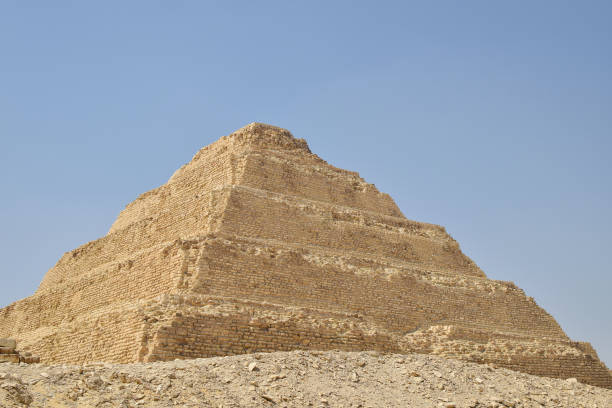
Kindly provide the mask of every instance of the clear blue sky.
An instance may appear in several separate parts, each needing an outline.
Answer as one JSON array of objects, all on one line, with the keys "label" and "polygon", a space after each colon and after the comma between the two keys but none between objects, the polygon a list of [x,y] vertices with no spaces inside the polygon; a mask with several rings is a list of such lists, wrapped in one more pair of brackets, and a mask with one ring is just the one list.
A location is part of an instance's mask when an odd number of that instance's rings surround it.
[{"label": "clear blue sky", "polygon": [[612,23],[612,2],[525,1],[321,2],[260,1],[230,2],[179,1],[27,2],[0,1],[0,185],[0,305],[28,296],[64,252],[104,235],[121,209],[141,193],[162,184],[200,148],[253,120],[279,125],[306,139],[314,152],[338,167],[354,170],[394,198],[408,218],[444,225],[490,278],[514,281],[557,319],[572,339],[591,341],[607,364],[612,367]]}]

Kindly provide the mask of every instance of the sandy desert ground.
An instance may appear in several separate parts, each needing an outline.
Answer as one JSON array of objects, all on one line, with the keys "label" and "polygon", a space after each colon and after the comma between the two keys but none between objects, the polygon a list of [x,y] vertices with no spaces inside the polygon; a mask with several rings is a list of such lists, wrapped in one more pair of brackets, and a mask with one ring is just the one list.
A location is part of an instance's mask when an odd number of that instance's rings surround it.
[{"label": "sandy desert ground", "polygon": [[420,354],[400,355],[371,352],[315,352],[295,351],[140,364],[93,364],[81,366],[60,366],[0,364],[0,406],[5,407],[257,407],[457,407],[589,407],[612,408],[612,391],[579,383],[573,379],[563,380],[533,376],[508,370]]}]

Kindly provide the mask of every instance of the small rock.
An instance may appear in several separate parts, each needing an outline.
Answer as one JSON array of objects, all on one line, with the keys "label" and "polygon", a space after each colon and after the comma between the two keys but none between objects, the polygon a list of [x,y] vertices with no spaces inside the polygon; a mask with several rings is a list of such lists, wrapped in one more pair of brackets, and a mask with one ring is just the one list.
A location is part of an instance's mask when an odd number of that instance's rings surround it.
[{"label": "small rock", "polygon": [[259,369],[256,362],[251,362],[247,367],[250,372],[255,371],[259,370]]},{"label": "small rock", "polygon": [[568,383],[573,384],[577,384],[578,382],[579,381],[575,378],[569,378],[565,380]]},{"label": "small rock", "polygon": [[96,375],[95,375],[85,380],[85,382],[88,388],[90,389],[94,389],[96,390],[101,388],[104,384],[104,383],[100,377]]},{"label": "small rock", "polygon": [[497,396],[489,396],[489,401],[499,403],[503,403],[503,399]]},{"label": "small rock", "polygon": [[33,400],[32,395],[28,392],[27,388],[18,382],[11,382],[7,383],[3,383],[0,387],[10,393],[15,400],[19,403],[28,406]]},{"label": "small rock", "polygon": [[276,404],[276,402],[273,398],[266,394],[260,394],[261,398],[262,398],[274,404]]},{"label": "small rock", "polygon": [[286,378],[286,375],[284,374],[277,374],[269,377],[268,380],[270,382],[276,381],[277,380]]}]

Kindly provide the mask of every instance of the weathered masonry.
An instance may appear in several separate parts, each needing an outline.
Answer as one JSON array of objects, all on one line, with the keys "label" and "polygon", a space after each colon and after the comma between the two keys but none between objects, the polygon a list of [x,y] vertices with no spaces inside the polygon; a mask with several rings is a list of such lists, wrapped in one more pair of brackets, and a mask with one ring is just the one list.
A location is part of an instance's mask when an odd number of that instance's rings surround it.
[{"label": "weathered masonry", "polygon": [[165,185],[141,195],[121,212],[107,235],[65,254],[44,278],[35,294],[0,310],[0,337],[15,337],[23,349],[40,356],[44,363],[123,362],[151,361],[294,349],[376,350],[394,352],[425,352],[476,362],[487,362],[527,373],[560,378],[575,377],[585,383],[612,388],[612,377],[589,343],[572,342],[554,319],[512,283],[491,280],[465,255],[443,227],[407,220],[391,198],[352,172],[333,167],[311,152],[306,142],[277,127],[253,123],[200,150],[189,163],[179,169]]}]

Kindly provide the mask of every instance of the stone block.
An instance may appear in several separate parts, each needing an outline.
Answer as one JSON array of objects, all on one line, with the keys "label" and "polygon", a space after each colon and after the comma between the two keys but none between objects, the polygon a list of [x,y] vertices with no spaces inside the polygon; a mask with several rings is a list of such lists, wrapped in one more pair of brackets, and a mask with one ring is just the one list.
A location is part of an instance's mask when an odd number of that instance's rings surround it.
[{"label": "stone block", "polygon": [[0,355],[0,363],[2,362],[19,363],[20,361],[19,355],[15,354],[2,354],[4,355]]},{"label": "stone block", "polygon": [[15,349],[16,347],[16,340],[7,338],[0,338],[0,347]]}]

